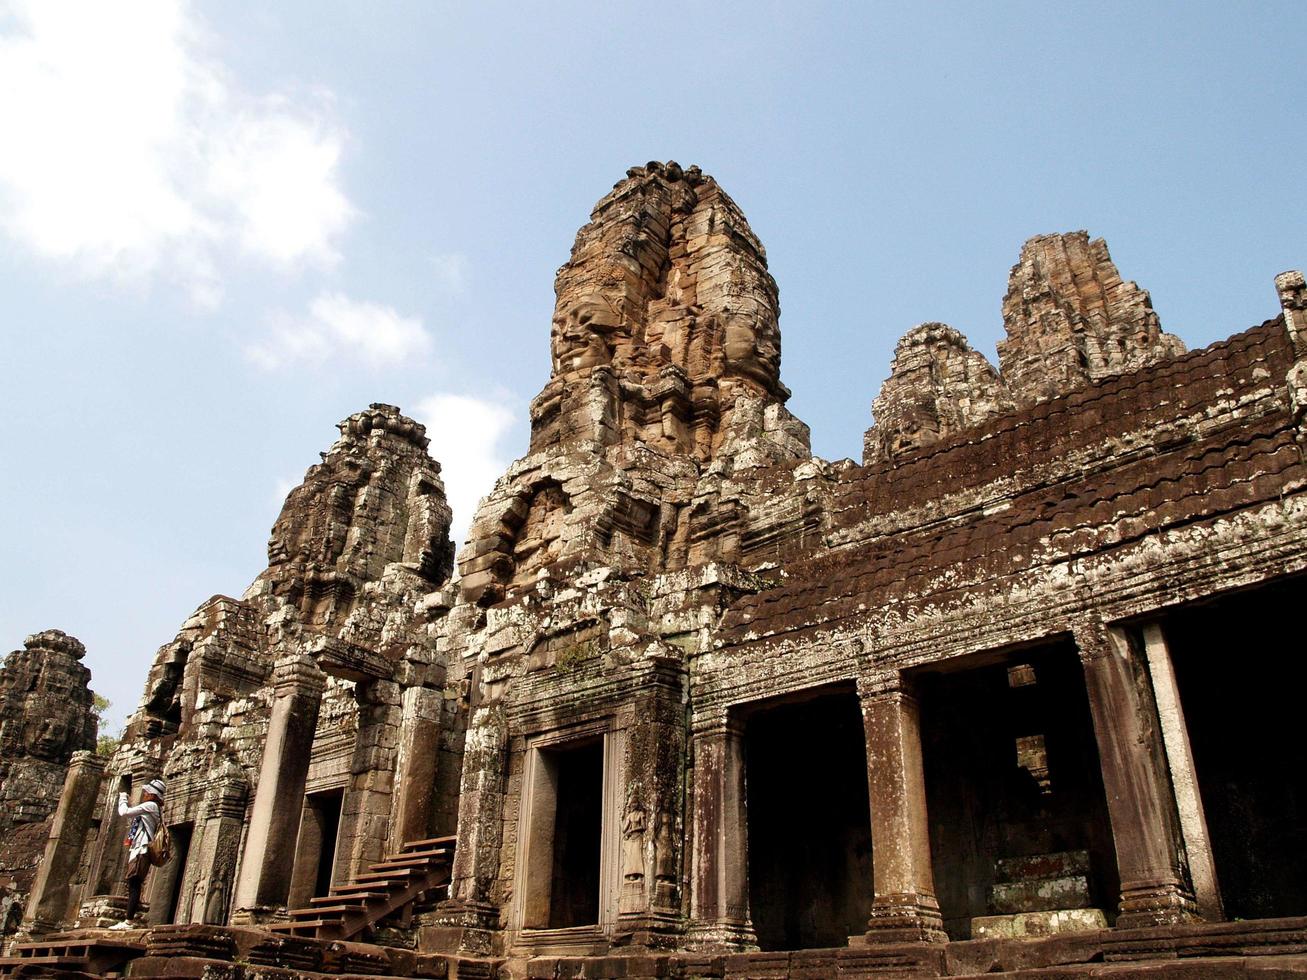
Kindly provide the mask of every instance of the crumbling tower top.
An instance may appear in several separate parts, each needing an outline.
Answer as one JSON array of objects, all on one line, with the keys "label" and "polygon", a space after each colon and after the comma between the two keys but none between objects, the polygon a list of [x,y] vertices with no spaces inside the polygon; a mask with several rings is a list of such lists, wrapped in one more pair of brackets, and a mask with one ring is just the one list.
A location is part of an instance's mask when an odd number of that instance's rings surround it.
[{"label": "crumbling tower top", "polygon": [[790,394],[780,381],[779,301],[776,283],[767,270],[765,251],[734,201],[700,168],[653,162],[630,170],[594,208],[589,222],[579,230],[568,262],[558,271],[551,341],[552,378],[532,405],[532,452],[582,439],[605,445],[636,441],[667,451],[711,458],[741,394],[768,404],[782,405]]}]

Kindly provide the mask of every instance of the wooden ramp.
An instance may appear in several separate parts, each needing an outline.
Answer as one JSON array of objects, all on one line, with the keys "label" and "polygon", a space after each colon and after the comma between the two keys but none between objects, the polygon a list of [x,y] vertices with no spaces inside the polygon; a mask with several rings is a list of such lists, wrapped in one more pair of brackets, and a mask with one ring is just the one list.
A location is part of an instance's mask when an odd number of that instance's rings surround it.
[{"label": "wooden ramp", "polygon": [[127,963],[145,953],[144,940],[127,938],[112,932],[97,930],[65,935],[57,934],[16,945],[9,956],[0,957],[0,977],[78,976],[83,975],[102,977],[123,976]]},{"label": "wooden ramp", "polygon": [[333,885],[328,895],[312,899],[308,907],[291,910],[289,921],[265,927],[274,931],[297,936],[331,940],[348,940],[396,913],[404,913],[414,902],[431,892],[449,884],[456,838],[446,837],[404,843],[400,852],[370,866],[369,870],[346,885]]}]

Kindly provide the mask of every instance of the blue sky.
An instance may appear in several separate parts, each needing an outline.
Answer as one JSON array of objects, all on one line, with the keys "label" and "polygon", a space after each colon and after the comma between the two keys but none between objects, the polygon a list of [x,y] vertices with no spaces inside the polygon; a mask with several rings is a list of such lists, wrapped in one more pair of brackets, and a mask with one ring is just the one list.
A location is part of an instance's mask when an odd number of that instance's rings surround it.
[{"label": "blue sky", "polygon": [[1307,265],[1304,225],[1307,6],[1300,3],[1086,4],[669,4],[209,3],[0,3],[0,383],[8,464],[0,472],[3,531],[0,649],[16,649],[29,632],[60,627],[85,641],[95,688],[113,700],[112,727],[135,707],[152,654],[210,594],[239,594],[265,564],[264,546],[282,497],[335,438],[335,422],[373,401],[393,402],[428,423],[462,529],[501,468],[526,450],[526,404],[546,381],[553,277],[594,202],[632,165],[655,159],[700,164],[737,200],[766,246],[782,297],[783,376],[823,458],[856,457],[897,338],[919,321],[945,320],[993,360],[1007,273],[1027,236],[1082,228],[1106,238],[1122,274],[1150,291],[1165,328],[1196,348],[1276,315],[1273,275]]}]

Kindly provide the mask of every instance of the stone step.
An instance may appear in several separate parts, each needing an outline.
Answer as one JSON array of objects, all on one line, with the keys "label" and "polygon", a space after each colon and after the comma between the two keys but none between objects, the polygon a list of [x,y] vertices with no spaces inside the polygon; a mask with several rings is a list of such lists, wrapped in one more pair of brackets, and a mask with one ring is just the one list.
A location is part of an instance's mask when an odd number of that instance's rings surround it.
[{"label": "stone step", "polygon": [[368,894],[386,895],[392,890],[391,886],[397,887],[406,887],[411,875],[393,876],[386,875],[373,878],[358,880],[349,884],[334,886],[331,891],[331,896],[352,898],[357,895]]},{"label": "stone step", "polygon": [[1003,882],[1058,878],[1088,874],[1090,867],[1089,853],[1083,849],[1073,851],[1055,852],[999,859],[995,863],[996,881]]},{"label": "stone step", "polygon": [[260,927],[268,931],[297,933],[301,930],[315,929],[322,926],[338,925],[339,919],[320,919],[297,920],[273,923]]},{"label": "stone step", "polygon": [[443,886],[429,883],[448,877],[454,842],[453,837],[404,842],[400,852],[370,866],[368,871],[347,884],[332,887],[327,895],[313,898],[307,907],[289,911],[290,921],[274,925],[272,930],[284,934],[345,939],[370,924],[395,913],[424,892]]},{"label": "stone step", "polygon": [[1005,914],[1087,908],[1092,905],[1088,879],[1081,874],[1063,877],[1036,879],[1014,882],[1001,882],[991,887],[989,904],[995,914]]},{"label": "stone step", "polygon": [[389,883],[400,884],[403,879],[424,873],[422,868],[415,867],[402,867],[383,871],[371,871],[357,876],[354,880],[354,884],[371,883],[375,886]]},{"label": "stone step", "polygon": [[971,939],[1022,939],[1039,938],[1069,933],[1090,932],[1107,929],[1106,917],[1101,910],[1093,908],[1078,908],[978,917],[971,919]]}]

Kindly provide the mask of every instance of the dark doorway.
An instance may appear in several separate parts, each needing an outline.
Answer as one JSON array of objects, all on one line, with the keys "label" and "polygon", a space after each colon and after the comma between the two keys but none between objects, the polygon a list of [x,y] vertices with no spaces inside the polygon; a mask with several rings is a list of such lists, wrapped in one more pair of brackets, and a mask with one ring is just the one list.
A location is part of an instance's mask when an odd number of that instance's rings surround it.
[{"label": "dark doorway", "polygon": [[309,799],[316,818],[317,842],[317,866],[312,897],[327,896],[331,887],[343,799],[343,790],[336,790],[323,793],[315,794]]},{"label": "dark doorway", "polygon": [[945,673],[924,673],[918,679],[933,870],[939,904],[950,939],[971,939],[971,920],[978,916],[1092,907],[1114,916],[1119,887],[1104,788],[1081,664],[1070,641],[976,658]]},{"label": "dark doorway", "polygon": [[338,788],[306,794],[302,812],[289,900],[290,907],[305,907],[312,898],[327,895],[331,888],[343,800],[343,789]]},{"label": "dark doorway", "polygon": [[1303,708],[1300,684],[1293,680],[1303,644],[1298,603],[1304,600],[1306,580],[1298,578],[1175,612],[1163,624],[1174,666],[1226,918],[1258,918],[1307,914],[1307,769],[1302,762]]},{"label": "dark doorway", "polygon": [[752,920],[762,950],[845,946],[850,935],[865,933],[872,900],[872,859],[865,738],[858,699],[852,691],[826,693],[799,703],[784,703],[755,710],[747,719],[745,742],[749,888]]},{"label": "dark doorway", "polygon": [[578,746],[542,752],[542,762],[555,770],[557,791],[553,838],[553,853],[548,928],[564,928],[598,924],[599,916],[603,775],[603,741],[595,740]]},{"label": "dark doorway", "polygon": [[[171,843],[171,856],[168,862],[154,871],[157,878],[151,889],[151,906],[147,919],[154,925],[170,924],[179,921],[179,906],[185,875],[186,864],[192,836],[193,823],[188,822],[168,826]],[[181,917],[180,921],[188,921],[190,909],[185,909],[186,917]]]}]

